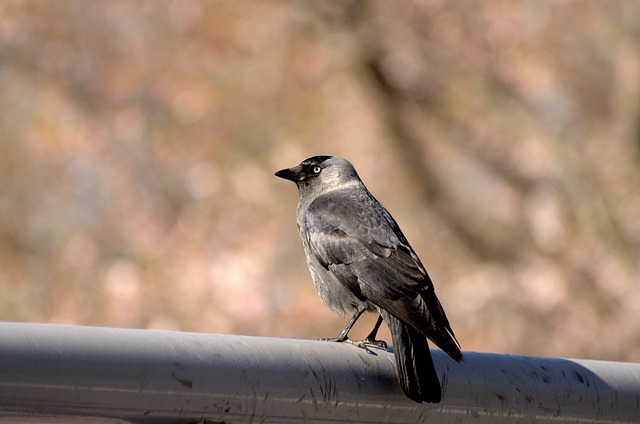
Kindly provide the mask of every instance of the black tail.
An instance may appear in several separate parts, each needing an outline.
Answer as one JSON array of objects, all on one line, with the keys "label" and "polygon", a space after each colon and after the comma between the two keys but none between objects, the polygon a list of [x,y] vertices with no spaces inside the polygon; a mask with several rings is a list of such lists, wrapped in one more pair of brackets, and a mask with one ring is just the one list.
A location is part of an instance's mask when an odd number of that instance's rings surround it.
[{"label": "black tail", "polygon": [[414,401],[419,403],[423,402],[436,403],[441,402],[441,389],[439,380],[435,369],[426,337],[415,329],[406,325],[389,313],[382,309],[381,313],[390,330],[392,337],[397,370],[400,385],[407,396]]}]

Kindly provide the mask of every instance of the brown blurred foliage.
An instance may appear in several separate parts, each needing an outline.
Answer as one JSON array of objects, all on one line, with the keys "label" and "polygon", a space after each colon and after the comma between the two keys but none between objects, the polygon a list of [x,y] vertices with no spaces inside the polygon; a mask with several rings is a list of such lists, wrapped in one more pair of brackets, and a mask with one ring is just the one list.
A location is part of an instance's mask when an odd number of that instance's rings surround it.
[{"label": "brown blurred foliage", "polygon": [[[355,164],[368,187],[395,216],[431,274],[463,349],[619,360],[640,360],[640,2],[537,2],[355,1],[311,2],[279,1],[126,1],[91,2],[79,1],[2,1],[0,5],[0,320],[8,320],[312,338],[335,335],[346,321],[323,307],[312,286],[295,227],[296,187],[273,176],[274,171],[320,153],[345,156]],[[374,317],[356,329],[364,336]]]}]

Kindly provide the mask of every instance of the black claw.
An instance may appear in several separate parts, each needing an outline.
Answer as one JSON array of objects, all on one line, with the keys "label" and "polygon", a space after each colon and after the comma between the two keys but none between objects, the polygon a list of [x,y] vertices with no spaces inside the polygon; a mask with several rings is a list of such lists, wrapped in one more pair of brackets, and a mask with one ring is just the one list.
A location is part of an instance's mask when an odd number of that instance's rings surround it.
[{"label": "black claw", "polygon": [[352,340],[347,337],[343,335],[339,335],[331,338],[319,338],[318,341],[329,342],[335,342],[342,343],[342,342],[350,344],[363,349],[369,353],[374,354],[369,348],[370,347],[381,349],[387,351],[388,347],[387,343],[383,340],[376,340],[368,338],[361,340]]},{"label": "black claw", "polygon": [[383,340],[374,340],[367,339],[363,340],[364,345],[369,345],[378,348],[386,350],[388,349],[388,347],[387,343]]}]

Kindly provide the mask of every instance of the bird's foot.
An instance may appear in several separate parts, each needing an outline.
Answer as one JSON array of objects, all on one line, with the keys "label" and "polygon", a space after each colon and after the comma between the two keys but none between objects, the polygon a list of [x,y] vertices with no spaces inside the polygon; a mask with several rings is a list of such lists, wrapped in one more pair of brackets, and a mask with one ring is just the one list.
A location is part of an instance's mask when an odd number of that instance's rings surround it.
[{"label": "bird's foot", "polygon": [[383,340],[378,340],[370,339],[366,339],[361,342],[365,345],[366,345],[385,350],[389,349],[387,343]]},{"label": "bird's foot", "polygon": [[363,340],[353,340],[343,335],[339,335],[331,338],[319,338],[318,341],[337,342],[342,342],[347,343],[360,348],[364,349],[368,353],[373,354],[375,353],[368,348],[371,347],[384,350],[388,350],[388,344],[383,340],[378,340],[367,338]]},{"label": "bird's foot", "polygon": [[381,349],[387,351],[387,344],[385,341],[381,340],[363,339],[365,340],[352,340],[348,339],[344,341],[355,346],[364,349],[368,354],[377,355],[369,348],[374,348]]},{"label": "bird's foot", "polygon": [[331,342],[351,342],[351,340],[347,338],[349,337],[338,335],[338,336],[330,338],[321,338],[317,339],[320,341]]}]

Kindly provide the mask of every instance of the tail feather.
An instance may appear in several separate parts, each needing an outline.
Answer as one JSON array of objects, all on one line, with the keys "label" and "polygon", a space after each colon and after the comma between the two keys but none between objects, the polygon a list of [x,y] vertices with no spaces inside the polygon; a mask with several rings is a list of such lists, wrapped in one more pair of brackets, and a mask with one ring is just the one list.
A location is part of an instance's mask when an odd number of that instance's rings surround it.
[{"label": "tail feather", "polygon": [[400,385],[407,396],[414,401],[419,403],[423,402],[436,403],[441,402],[441,386],[433,362],[427,340],[423,334],[402,322],[386,311],[382,310],[381,313],[390,330],[392,337],[397,370]]}]

